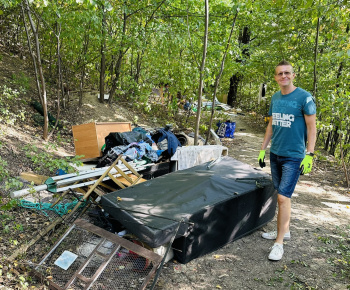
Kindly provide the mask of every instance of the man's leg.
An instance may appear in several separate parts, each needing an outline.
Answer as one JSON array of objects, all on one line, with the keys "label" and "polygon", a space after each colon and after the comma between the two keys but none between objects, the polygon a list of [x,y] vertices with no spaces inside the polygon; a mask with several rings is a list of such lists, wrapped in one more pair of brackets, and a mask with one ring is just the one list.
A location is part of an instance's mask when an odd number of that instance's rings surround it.
[{"label": "man's leg", "polygon": [[291,213],[291,199],[282,195],[278,194],[278,201],[277,199],[278,205],[277,226],[277,237],[275,242],[281,244],[283,244],[283,240],[284,236],[289,230],[290,221]]},{"label": "man's leg", "polygon": [[300,167],[301,158],[297,158],[279,157],[270,153],[271,170],[274,186],[278,191],[279,193],[277,197],[278,206],[277,223],[277,236],[276,232],[264,233],[261,237],[269,239],[276,239],[269,256],[269,260],[279,261],[282,257],[284,252],[283,247],[283,239],[291,238],[289,234],[286,238],[284,234],[289,233],[289,228],[291,213],[291,201],[290,199],[293,193],[300,174],[299,166]]},{"label": "man's leg", "polygon": [[290,198],[287,197],[280,194],[278,194],[278,204],[277,227],[277,237],[275,242],[272,248],[268,258],[271,260],[276,261],[280,260],[282,257],[284,252],[283,247],[283,241],[285,233],[289,232],[289,227],[291,212],[291,202]]}]

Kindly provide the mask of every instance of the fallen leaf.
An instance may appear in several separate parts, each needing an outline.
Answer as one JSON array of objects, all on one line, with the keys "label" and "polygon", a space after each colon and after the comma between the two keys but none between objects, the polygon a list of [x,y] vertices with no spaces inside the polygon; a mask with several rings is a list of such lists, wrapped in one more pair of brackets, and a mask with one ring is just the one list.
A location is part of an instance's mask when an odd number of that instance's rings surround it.
[{"label": "fallen leaf", "polygon": [[221,255],[215,255],[213,256],[216,260],[217,259],[221,257],[223,256]]},{"label": "fallen leaf", "polygon": [[177,273],[181,273],[181,266],[180,265],[176,265],[175,267],[174,265],[174,272]]},{"label": "fallen leaf", "polygon": [[219,285],[216,285],[216,288],[221,289],[223,288]]}]

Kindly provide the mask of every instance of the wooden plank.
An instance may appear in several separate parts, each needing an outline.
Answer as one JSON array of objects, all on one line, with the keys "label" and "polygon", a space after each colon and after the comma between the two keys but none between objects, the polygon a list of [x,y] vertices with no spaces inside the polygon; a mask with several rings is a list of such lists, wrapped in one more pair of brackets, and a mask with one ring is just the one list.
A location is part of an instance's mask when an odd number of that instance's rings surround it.
[{"label": "wooden plank", "polygon": [[132,183],[132,179],[126,174],[117,166],[115,166],[114,169],[117,170],[118,173],[121,174],[122,178],[123,176],[125,180],[126,178],[126,181],[130,184]]},{"label": "wooden plank", "polygon": [[[117,177],[118,180],[122,183],[128,186],[132,185],[138,178],[138,177],[132,174],[128,174],[128,175],[132,180],[132,184],[127,180],[123,177],[121,176],[122,177]],[[140,183],[148,180],[142,178],[137,182]]]},{"label": "wooden plank", "polygon": [[49,178],[48,176],[33,174],[35,173],[26,172],[22,172],[20,175],[21,178],[27,181],[31,182],[33,181],[35,185],[40,185],[44,184],[44,182]]},{"label": "wooden plank", "polygon": [[117,191],[119,189],[115,188],[114,188],[110,186],[105,183],[101,182],[100,185],[100,186],[108,189],[113,192],[113,191]]},{"label": "wooden plank", "polygon": [[114,132],[126,132],[131,131],[131,122],[93,122],[91,123],[76,125],[72,126],[73,135],[76,155],[85,155],[82,158],[86,160],[92,158],[96,158],[101,156],[101,149],[105,142],[105,138],[109,133]]},{"label": "wooden plank", "polygon": [[75,151],[76,155],[84,155],[83,159],[91,158],[100,157],[100,152],[98,148],[98,144],[96,132],[96,126],[94,122],[90,123],[72,126],[73,137],[74,139]]},{"label": "wooden plank", "polygon": [[108,173],[108,175],[111,179],[112,180],[120,187],[123,189],[124,188],[126,187],[122,184],[122,183],[118,181],[116,177],[115,177],[110,173]]}]

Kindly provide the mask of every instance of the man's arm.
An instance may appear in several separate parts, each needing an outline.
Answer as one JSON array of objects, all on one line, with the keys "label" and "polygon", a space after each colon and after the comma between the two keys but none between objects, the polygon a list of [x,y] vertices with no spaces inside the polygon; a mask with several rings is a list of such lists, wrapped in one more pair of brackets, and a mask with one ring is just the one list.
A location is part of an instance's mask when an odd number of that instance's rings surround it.
[{"label": "man's arm", "polygon": [[307,152],[314,152],[316,140],[316,132],[317,134],[316,125],[316,114],[312,115],[304,115],[304,117],[307,129]]},{"label": "man's arm", "polygon": [[261,150],[266,150],[267,147],[272,137],[272,116],[270,116],[269,124],[268,125],[266,129],[265,136],[264,134],[264,138],[261,148]]}]

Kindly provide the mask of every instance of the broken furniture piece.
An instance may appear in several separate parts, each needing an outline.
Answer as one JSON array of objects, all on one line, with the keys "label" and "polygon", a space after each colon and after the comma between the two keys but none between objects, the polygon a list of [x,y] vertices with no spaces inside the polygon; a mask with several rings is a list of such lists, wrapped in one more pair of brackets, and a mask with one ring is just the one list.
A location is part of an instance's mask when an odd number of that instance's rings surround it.
[{"label": "broken furniture piece", "polygon": [[53,277],[48,280],[50,288],[59,290],[68,289],[116,289],[120,290],[125,289],[145,289],[150,280],[155,273],[162,260],[161,256],[131,241],[127,240],[93,225],[82,219],[77,219],[65,234],[51,249],[41,260],[39,264],[34,267],[34,274],[45,280],[47,276]]},{"label": "broken furniture piece", "polygon": [[180,263],[186,263],[196,258],[209,253],[233,241],[246,235],[271,221],[275,214],[277,198],[269,175],[235,159],[226,156],[208,168],[209,162],[190,168],[170,173],[131,187],[107,194],[101,197],[101,205],[108,214],[120,222],[128,231],[153,248],[168,243],[174,233],[179,220],[184,219],[173,245],[175,257]]},{"label": "broken furniture piece", "polygon": [[105,142],[105,138],[109,133],[114,132],[126,132],[131,131],[131,122],[93,122],[91,123],[72,126],[72,129],[74,140],[75,151],[76,155],[84,155],[83,159],[93,159],[102,156],[101,149]]},{"label": "broken furniture piece", "polygon": [[[37,192],[43,190],[47,190],[53,193],[59,192],[63,192],[70,189],[78,188],[94,184],[96,180],[91,180],[91,178],[98,178],[105,173],[108,167],[100,168],[68,174],[51,177],[45,181],[45,184],[36,186],[32,188],[28,188],[12,192],[11,194],[11,198],[19,198],[34,192]],[[105,181],[111,179],[115,180],[116,178],[121,176],[125,178],[131,183],[135,183],[132,178],[128,177],[128,174],[133,174],[137,176],[137,178],[141,178],[137,171],[143,170],[147,167],[153,164],[149,164],[141,165],[136,163],[130,162],[131,163],[126,162],[124,158],[119,158],[118,161],[120,160],[120,164],[113,162],[114,166],[111,167],[111,172],[109,172],[108,176],[104,175],[104,178],[100,181]]]}]

